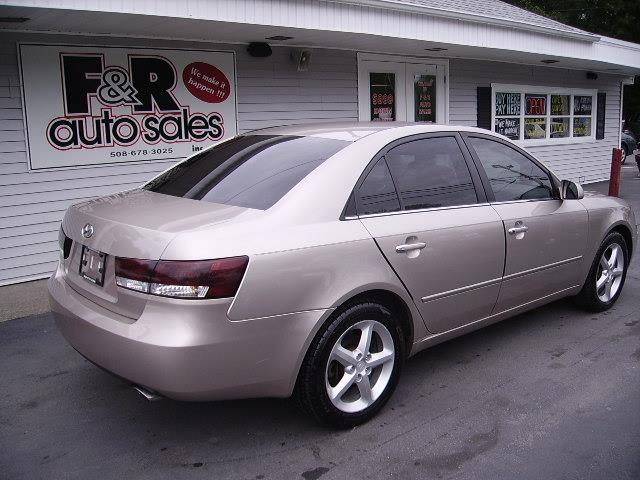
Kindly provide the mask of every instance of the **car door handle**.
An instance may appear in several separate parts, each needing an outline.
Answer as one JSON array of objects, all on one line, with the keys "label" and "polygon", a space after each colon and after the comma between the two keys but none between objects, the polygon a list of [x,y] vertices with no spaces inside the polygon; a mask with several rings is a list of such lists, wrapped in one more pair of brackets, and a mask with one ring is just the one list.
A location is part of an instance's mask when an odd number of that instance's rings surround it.
[{"label": "car door handle", "polygon": [[424,242],[417,242],[415,243],[405,244],[397,246],[396,247],[395,249],[397,253],[402,253],[415,250],[419,250],[423,249],[428,245]]},{"label": "car door handle", "polygon": [[524,226],[513,227],[508,229],[508,233],[512,235],[516,235],[520,233],[524,233],[528,231],[529,228],[528,227],[523,225]]}]

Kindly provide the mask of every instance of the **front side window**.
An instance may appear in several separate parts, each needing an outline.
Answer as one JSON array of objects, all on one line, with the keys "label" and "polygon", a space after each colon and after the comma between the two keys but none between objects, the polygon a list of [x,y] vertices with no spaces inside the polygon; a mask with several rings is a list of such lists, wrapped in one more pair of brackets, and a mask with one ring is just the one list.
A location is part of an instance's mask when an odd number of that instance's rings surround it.
[{"label": "front side window", "polygon": [[477,197],[469,169],[455,137],[436,137],[411,141],[392,148],[385,156],[396,184],[400,197],[403,209],[407,210],[472,204],[477,203]]},{"label": "front side window", "polygon": [[551,180],[546,172],[531,160],[513,148],[493,140],[477,137],[469,137],[469,141],[479,160],[488,178],[497,202],[530,199],[546,199],[553,198],[553,190]]},{"label": "front side window", "polygon": [[313,170],[331,156],[348,145],[349,141],[307,136],[295,136],[245,135],[229,140],[184,161],[147,183],[143,188],[158,193],[215,203],[259,209],[268,209],[279,200]]}]

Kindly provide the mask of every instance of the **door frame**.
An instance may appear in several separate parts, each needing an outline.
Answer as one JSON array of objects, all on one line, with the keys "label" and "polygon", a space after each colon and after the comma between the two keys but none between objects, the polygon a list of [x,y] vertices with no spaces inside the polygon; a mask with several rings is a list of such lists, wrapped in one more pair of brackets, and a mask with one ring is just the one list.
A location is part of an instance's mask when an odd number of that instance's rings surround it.
[{"label": "door frame", "polygon": [[[381,63],[386,62],[394,64],[411,64],[434,65],[443,69],[444,89],[443,87],[444,118],[443,124],[449,124],[449,59],[426,57],[407,56],[359,52],[357,53],[358,79],[358,86],[357,90],[358,104],[358,117],[360,121],[368,121],[370,112],[368,89],[368,79],[364,78],[364,62],[372,61]],[[406,90],[407,79],[403,79],[403,88]],[[437,97],[436,102],[440,101]],[[405,99],[407,93],[405,91]]]}]

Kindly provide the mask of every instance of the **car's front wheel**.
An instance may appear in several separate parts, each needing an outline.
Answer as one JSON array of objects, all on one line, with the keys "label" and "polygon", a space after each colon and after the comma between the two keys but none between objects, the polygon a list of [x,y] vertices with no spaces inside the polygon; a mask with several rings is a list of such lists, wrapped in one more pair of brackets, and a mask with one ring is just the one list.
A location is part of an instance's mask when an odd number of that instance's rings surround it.
[{"label": "car's front wheel", "polygon": [[333,319],[317,336],[312,343],[301,367],[296,387],[296,397],[302,408],[322,423],[337,427],[344,428],[363,423],[375,415],[389,399],[397,383],[404,358],[404,344],[402,330],[390,309],[375,302],[364,302],[348,307]]},{"label": "car's front wheel", "polygon": [[617,232],[611,232],[605,239],[598,250],[583,288],[576,298],[579,305],[591,311],[603,311],[611,307],[618,299],[625,281],[629,257],[627,244],[623,236]]}]

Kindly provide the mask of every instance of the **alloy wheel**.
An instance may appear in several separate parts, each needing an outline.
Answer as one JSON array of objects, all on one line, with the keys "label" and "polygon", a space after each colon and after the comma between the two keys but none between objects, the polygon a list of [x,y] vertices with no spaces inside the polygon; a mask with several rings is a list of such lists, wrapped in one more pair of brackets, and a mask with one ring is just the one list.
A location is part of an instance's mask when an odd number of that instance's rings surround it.
[{"label": "alloy wheel", "polygon": [[385,390],[390,381],[393,369],[395,354],[395,349],[393,339],[388,329],[380,322],[373,320],[364,320],[353,325],[339,337],[332,349],[328,359],[325,377],[326,391],[331,402],[339,410],[349,413],[356,413],[364,410],[376,401]]},{"label": "alloy wheel", "polygon": [[620,288],[624,271],[625,263],[624,254],[622,248],[616,243],[612,243],[604,251],[600,259],[596,276],[596,292],[598,297],[602,302],[607,303],[617,294]]}]

